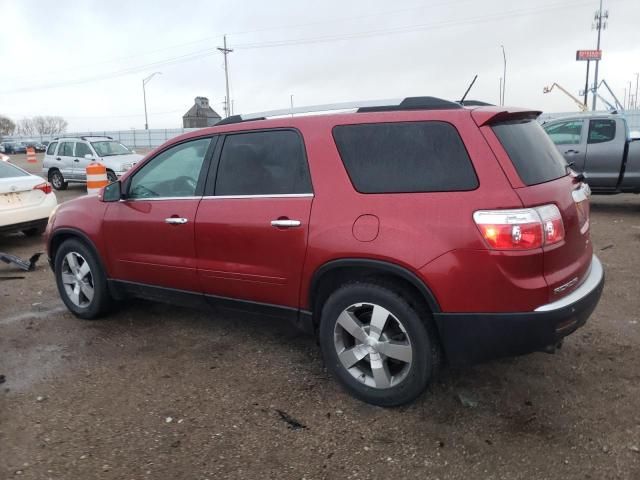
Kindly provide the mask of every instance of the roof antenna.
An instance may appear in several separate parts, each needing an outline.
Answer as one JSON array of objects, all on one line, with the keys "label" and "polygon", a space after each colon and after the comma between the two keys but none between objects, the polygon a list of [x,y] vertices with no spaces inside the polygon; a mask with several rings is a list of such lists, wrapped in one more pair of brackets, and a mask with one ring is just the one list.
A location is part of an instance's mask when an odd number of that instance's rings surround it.
[{"label": "roof antenna", "polygon": [[473,86],[478,76],[477,73],[468,87],[459,103],[463,105],[465,103],[463,103],[469,92]]}]

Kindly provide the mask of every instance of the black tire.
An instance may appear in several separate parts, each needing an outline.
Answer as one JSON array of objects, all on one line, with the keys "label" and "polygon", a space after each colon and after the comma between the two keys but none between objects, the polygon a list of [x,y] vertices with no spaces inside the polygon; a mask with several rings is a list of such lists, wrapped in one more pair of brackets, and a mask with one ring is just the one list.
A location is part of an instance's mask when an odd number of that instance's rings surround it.
[{"label": "black tire", "polygon": [[24,230],[22,232],[25,236],[29,237],[33,237],[40,236],[44,233],[46,229],[46,225],[43,226],[37,227],[36,227]]},{"label": "black tire", "polygon": [[[324,359],[328,370],[350,394],[363,401],[375,405],[386,407],[398,406],[410,402],[415,399],[425,390],[438,368],[440,361],[439,346],[432,330],[429,326],[428,312],[414,307],[399,294],[400,290],[390,285],[364,281],[346,284],[335,291],[327,300],[322,309],[319,333],[319,340]],[[387,310],[405,330],[403,334],[410,344],[412,351],[411,361],[398,383],[385,388],[378,388],[366,385],[347,370],[340,360],[336,343],[337,333],[336,324],[340,315],[348,308],[361,303],[380,306]]]},{"label": "black tire", "polygon": [[54,189],[59,190],[66,190],[68,186],[68,182],[64,178],[62,174],[59,170],[55,169],[55,170],[49,172],[48,179],[52,185]]},{"label": "black tire", "polygon": [[[99,260],[91,248],[81,241],[76,239],[68,239],[63,242],[56,252],[54,261],[55,275],[57,287],[61,298],[69,310],[76,316],[83,319],[96,319],[102,316],[108,312],[112,306],[113,300],[108,290],[107,279],[104,271]],[[82,306],[76,305],[71,299],[65,289],[62,278],[63,270],[63,262],[65,258],[70,253],[74,253],[79,255],[88,263],[92,279],[93,293],[93,298],[89,301],[88,305]]]},{"label": "black tire", "polygon": [[112,171],[111,170],[107,170],[107,179],[109,183],[113,183],[117,181],[118,179],[117,175]]}]

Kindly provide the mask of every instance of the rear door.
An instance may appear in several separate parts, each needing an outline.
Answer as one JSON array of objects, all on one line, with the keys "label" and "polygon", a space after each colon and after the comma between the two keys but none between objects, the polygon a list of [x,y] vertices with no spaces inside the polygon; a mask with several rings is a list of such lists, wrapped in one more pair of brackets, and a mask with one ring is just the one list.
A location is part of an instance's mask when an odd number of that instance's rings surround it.
[{"label": "rear door", "polygon": [[189,291],[199,291],[196,270],[196,258],[194,240],[194,228],[197,208],[201,199],[210,155],[211,138],[201,138],[180,143],[162,151],[148,161],[127,180],[126,197],[123,201],[110,203],[103,221],[103,226],[112,278],[135,283]]},{"label": "rear door", "polygon": [[298,307],[299,290],[307,243],[308,229],[313,193],[302,137],[297,131],[285,129],[232,134],[225,137],[220,153],[217,175],[212,170],[208,185],[208,194],[199,205],[196,220],[196,248],[198,256],[198,274],[203,291],[210,295],[290,307]]},{"label": "rear door", "polygon": [[613,189],[617,186],[624,156],[626,141],[626,130],[621,119],[593,119],[589,120],[587,144],[587,155],[585,171],[589,184],[596,188],[609,188]]},{"label": "rear door", "polygon": [[568,164],[572,164],[571,168],[578,172],[583,172],[585,166],[586,146],[586,138],[585,125],[588,123],[582,119],[566,120],[542,126],[564,157]]},{"label": "rear door", "polygon": [[573,175],[569,175],[566,163],[549,137],[534,118],[517,118],[512,120],[500,121],[482,129],[504,167],[511,163],[511,168],[505,168],[514,189],[525,207],[533,207],[552,204],[558,208],[562,217],[564,232],[564,239],[557,243],[543,246],[545,279],[549,287],[550,302],[565,295],[580,285],[588,272],[591,263],[592,249],[589,232],[589,214],[587,194],[588,190]]}]

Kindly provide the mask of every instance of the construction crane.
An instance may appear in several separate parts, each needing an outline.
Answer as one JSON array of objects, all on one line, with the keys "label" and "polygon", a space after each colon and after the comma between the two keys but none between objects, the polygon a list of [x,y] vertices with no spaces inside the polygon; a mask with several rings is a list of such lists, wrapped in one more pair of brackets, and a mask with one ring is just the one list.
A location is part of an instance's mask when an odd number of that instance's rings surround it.
[{"label": "construction crane", "polygon": [[580,100],[564,88],[555,82],[549,87],[544,86],[543,91],[544,94],[549,93],[556,87],[562,92],[573,100],[577,104],[580,111],[584,112],[588,110],[588,107]]}]

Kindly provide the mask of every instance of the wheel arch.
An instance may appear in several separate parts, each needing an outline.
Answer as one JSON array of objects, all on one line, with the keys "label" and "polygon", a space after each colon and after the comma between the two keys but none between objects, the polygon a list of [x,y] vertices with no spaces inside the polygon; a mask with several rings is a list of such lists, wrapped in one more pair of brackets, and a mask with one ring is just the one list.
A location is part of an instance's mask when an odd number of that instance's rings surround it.
[{"label": "wheel arch", "polygon": [[95,244],[87,234],[78,229],[65,227],[55,230],[48,240],[48,249],[51,267],[55,272],[55,257],[57,250],[63,242],[69,239],[75,239],[79,240],[87,246],[91,250],[100,266],[107,276],[108,278],[108,272],[101,256]]},{"label": "wheel arch", "polygon": [[418,293],[420,298],[424,301],[432,313],[440,313],[440,307],[435,296],[430,289],[415,273],[404,267],[394,263],[380,260],[357,258],[344,258],[330,261],[324,264],[314,272],[309,286],[308,305],[315,317],[319,318],[321,306],[332,291],[340,285],[356,278],[381,277],[400,282],[410,293]]}]

